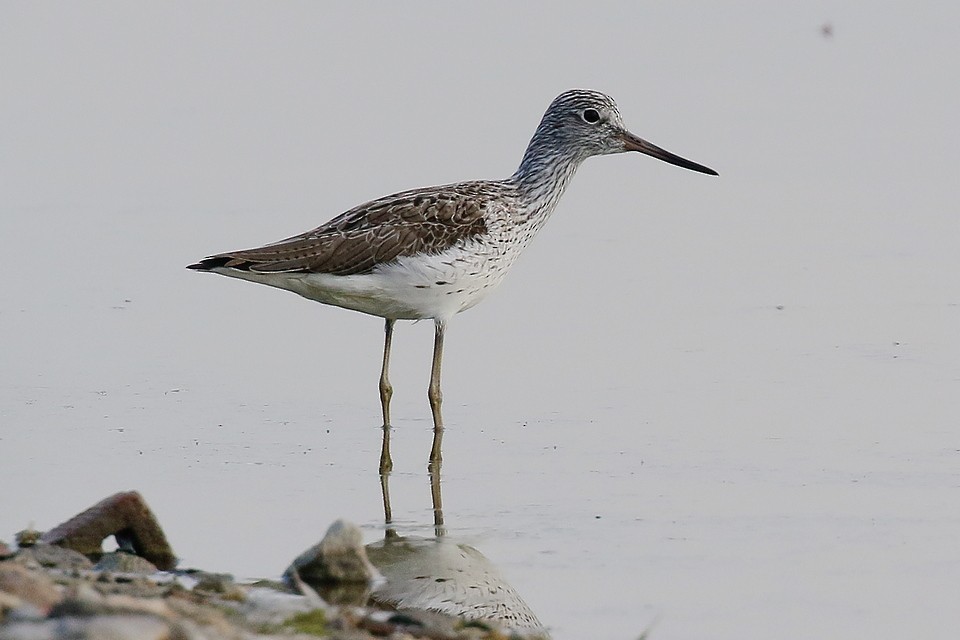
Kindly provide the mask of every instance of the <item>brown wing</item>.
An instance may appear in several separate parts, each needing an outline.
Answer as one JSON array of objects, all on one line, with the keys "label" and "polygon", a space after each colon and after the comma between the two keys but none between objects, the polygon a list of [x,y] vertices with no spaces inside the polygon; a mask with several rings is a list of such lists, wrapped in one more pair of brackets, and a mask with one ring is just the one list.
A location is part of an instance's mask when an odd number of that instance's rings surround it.
[{"label": "brown wing", "polygon": [[187,268],[203,270],[222,267],[259,272],[296,272],[347,275],[367,273],[377,265],[390,262],[402,256],[420,253],[438,253],[462,241],[485,231],[484,214],[490,193],[483,183],[462,183],[453,185],[403,192],[355,207],[318,228],[290,238],[258,248],[228,252],[209,257]]}]

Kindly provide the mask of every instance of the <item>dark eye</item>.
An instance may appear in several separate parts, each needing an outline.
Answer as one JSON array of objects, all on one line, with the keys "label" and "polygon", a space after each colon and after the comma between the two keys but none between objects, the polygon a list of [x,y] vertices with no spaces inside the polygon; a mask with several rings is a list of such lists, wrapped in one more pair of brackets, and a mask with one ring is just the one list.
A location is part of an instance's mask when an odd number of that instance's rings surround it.
[{"label": "dark eye", "polygon": [[598,111],[592,108],[588,108],[583,111],[582,116],[583,120],[588,123],[594,124],[600,121],[600,115]]}]

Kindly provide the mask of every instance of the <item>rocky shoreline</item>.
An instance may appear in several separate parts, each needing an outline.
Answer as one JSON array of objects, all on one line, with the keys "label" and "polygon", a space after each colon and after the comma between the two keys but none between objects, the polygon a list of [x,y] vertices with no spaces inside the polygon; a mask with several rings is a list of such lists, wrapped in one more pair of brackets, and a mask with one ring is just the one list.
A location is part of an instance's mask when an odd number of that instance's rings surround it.
[{"label": "rocky shoreline", "polygon": [[[318,637],[347,640],[427,638],[433,640],[470,640],[548,637],[530,610],[475,549],[439,539],[403,539],[398,536],[364,547],[358,527],[342,520],[332,524],[323,540],[294,559],[280,581],[236,582],[231,575],[176,569],[176,557],[155,517],[137,491],[113,495],[44,534],[28,530],[17,534],[15,547],[0,542],[0,640],[226,640]],[[484,575],[483,590],[472,584],[457,584],[458,575]],[[113,535],[119,550],[104,554],[101,542]],[[437,557],[443,560],[434,574],[424,572]],[[476,601],[478,592],[484,592],[485,601]]]}]

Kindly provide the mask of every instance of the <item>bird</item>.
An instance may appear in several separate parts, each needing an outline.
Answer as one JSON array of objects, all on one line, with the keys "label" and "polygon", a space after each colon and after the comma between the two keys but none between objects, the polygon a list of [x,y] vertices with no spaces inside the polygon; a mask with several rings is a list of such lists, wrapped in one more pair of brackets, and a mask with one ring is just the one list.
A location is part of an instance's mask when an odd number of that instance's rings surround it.
[{"label": "bird", "polygon": [[379,472],[384,475],[394,467],[390,452],[390,401],[394,390],[389,378],[390,355],[395,323],[399,320],[433,320],[435,326],[431,374],[427,393],[433,421],[433,439],[427,467],[440,468],[443,435],[441,369],[445,334],[451,318],[479,303],[497,288],[520,255],[553,212],[576,170],[589,157],[634,151],[702,174],[719,175],[716,171],[665,150],[627,131],[615,101],[603,92],[572,88],[552,100],[534,133],[515,172],[507,179],[470,181],[407,190],[363,203],[304,233],[255,248],[217,253],[186,267],[292,291],[310,300],[384,318],[385,335],[379,385],[383,432]]}]

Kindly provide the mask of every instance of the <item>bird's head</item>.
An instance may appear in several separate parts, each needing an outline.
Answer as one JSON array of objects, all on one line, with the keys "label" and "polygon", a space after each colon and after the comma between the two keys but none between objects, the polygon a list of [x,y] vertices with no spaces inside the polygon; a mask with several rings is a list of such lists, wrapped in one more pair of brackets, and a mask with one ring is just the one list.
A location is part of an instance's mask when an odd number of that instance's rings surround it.
[{"label": "bird's head", "polygon": [[545,113],[534,137],[534,141],[546,146],[553,146],[555,151],[582,160],[592,156],[636,151],[678,166],[707,174],[718,175],[714,170],[680,157],[646,141],[627,130],[614,100],[601,92],[575,89],[560,94],[551,104]]}]

